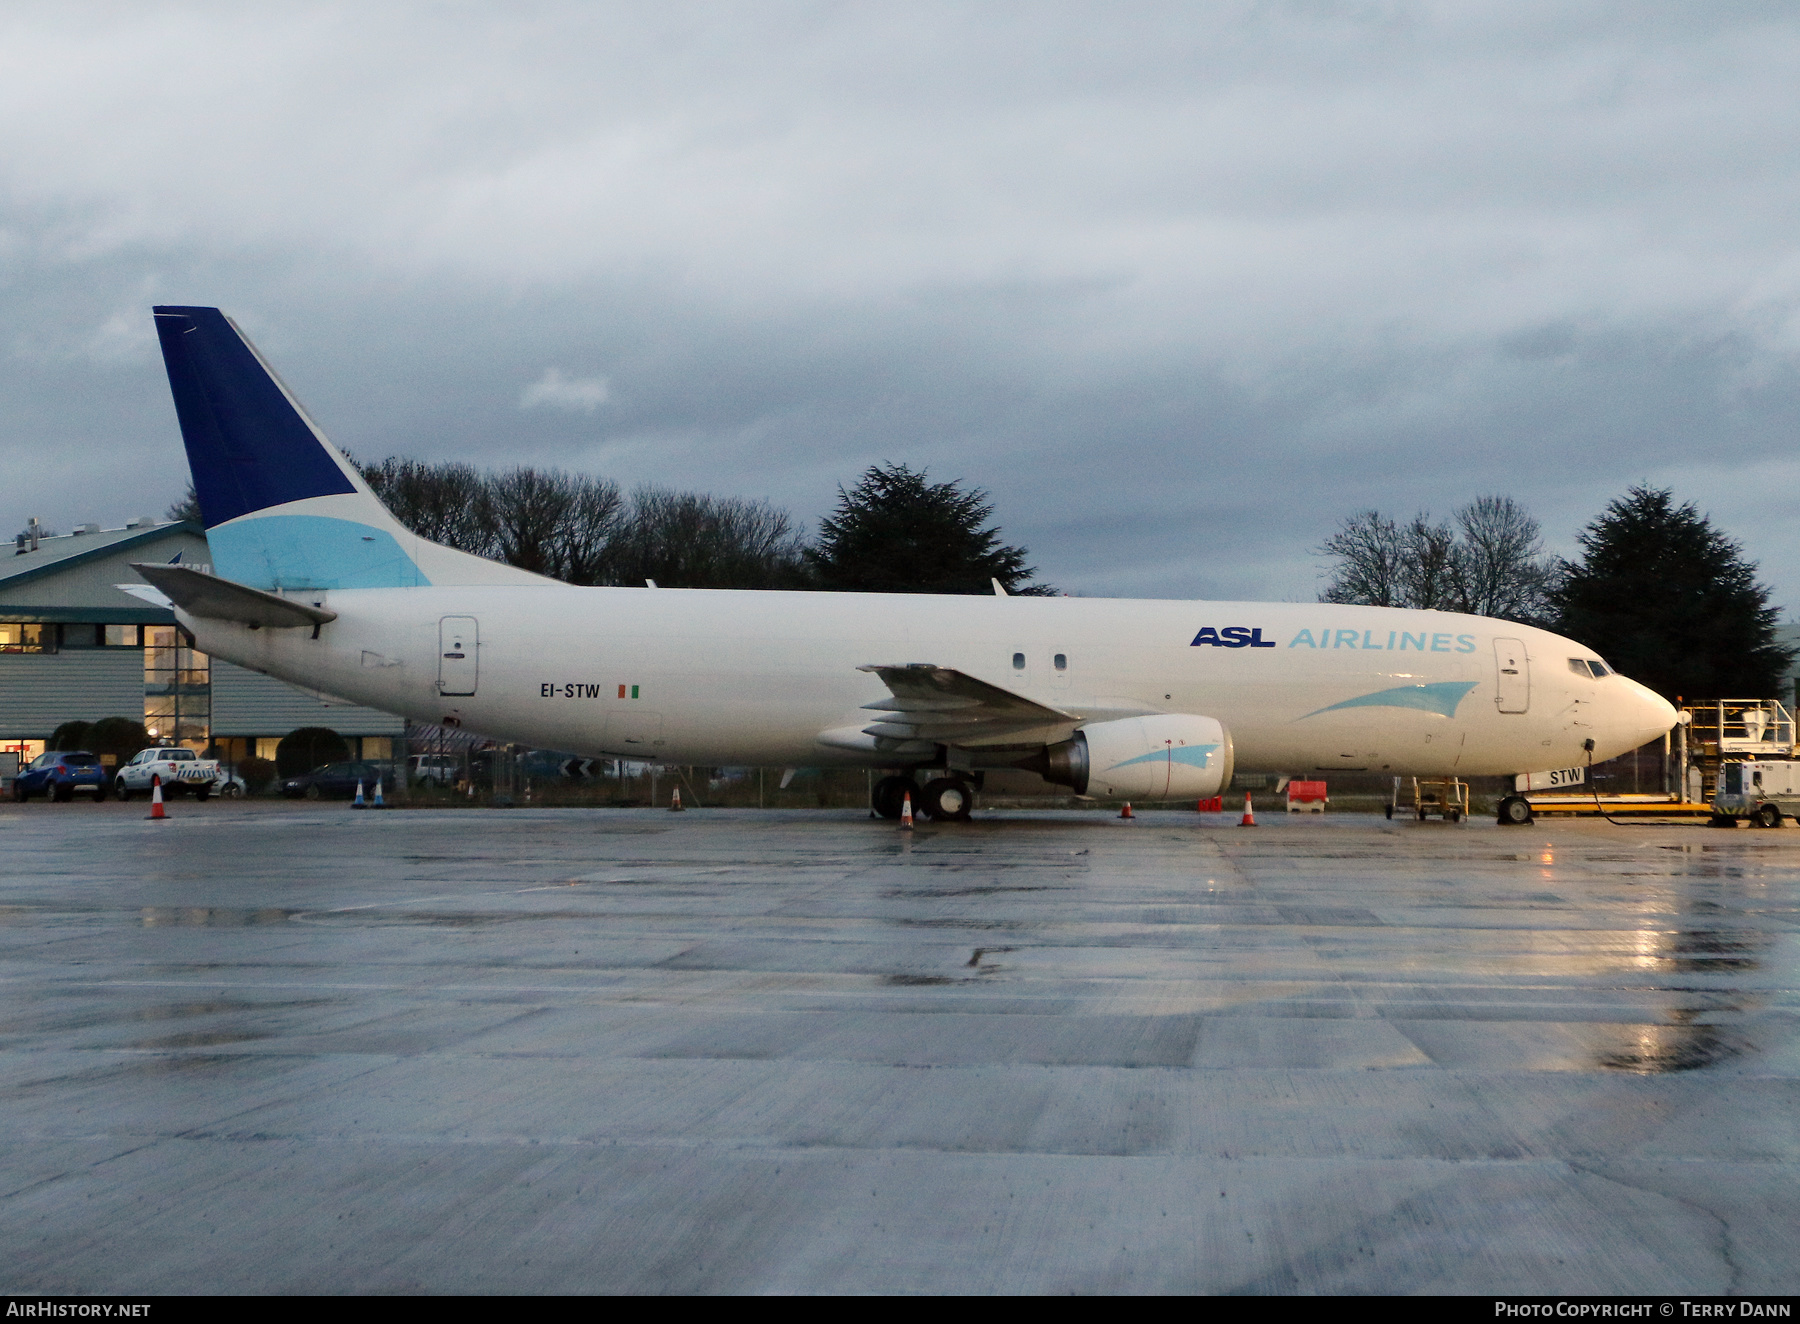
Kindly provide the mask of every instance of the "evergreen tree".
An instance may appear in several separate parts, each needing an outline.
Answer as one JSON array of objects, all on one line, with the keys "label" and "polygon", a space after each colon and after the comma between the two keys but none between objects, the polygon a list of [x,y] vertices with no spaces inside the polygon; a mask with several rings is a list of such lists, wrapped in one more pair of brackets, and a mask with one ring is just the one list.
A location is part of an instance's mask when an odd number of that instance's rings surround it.
[{"label": "evergreen tree", "polygon": [[168,508],[165,514],[166,519],[172,521],[190,521],[196,523],[204,523],[194,483],[190,480],[187,485],[183,497]]},{"label": "evergreen tree", "polygon": [[1669,698],[1758,698],[1774,696],[1795,652],[1774,642],[1779,610],[1768,605],[1768,590],[1756,582],[1756,569],[1733,540],[1711,526],[1692,503],[1676,506],[1671,490],[1633,487],[1577,537],[1585,555],[1569,567],[1555,595],[1559,631],[1596,649],[1617,669]]},{"label": "evergreen tree", "polygon": [[1029,583],[1035,569],[1025,563],[1026,549],[1000,543],[1000,530],[987,524],[994,510],[984,489],[961,490],[957,482],[929,483],[926,470],[915,471],[904,464],[872,465],[852,489],[842,489],[836,511],[822,521],[818,544],[806,552],[820,587],[838,591],[969,594],[990,594],[995,579],[1010,593],[1048,596],[1054,589]]}]

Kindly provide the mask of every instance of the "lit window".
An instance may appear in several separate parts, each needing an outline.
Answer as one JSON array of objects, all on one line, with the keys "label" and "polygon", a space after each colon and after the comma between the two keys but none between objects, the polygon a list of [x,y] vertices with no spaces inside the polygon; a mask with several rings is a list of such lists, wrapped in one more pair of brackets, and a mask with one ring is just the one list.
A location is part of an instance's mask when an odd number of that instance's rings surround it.
[{"label": "lit window", "polygon": [[40,653],[46,651],[46,626],[34,623],[0,622],[0,653]]},{"label": "lit window", "polygon": [[139,625],[103,625],[102,645],[106,647],[140,647]]},{"label": "lit window", "polygon": [[1067,658],[1065,654],[1059,653],[1054,655],[1053,661],[1053,665],[1056,670],[1061,671],[1067,670]]},{"label": "lit window", "polygon": [[1026,663],[1025,653],[1017,652],[1012,656],[1012,663],[1013,669],[1021,671],[1025,669]]}]

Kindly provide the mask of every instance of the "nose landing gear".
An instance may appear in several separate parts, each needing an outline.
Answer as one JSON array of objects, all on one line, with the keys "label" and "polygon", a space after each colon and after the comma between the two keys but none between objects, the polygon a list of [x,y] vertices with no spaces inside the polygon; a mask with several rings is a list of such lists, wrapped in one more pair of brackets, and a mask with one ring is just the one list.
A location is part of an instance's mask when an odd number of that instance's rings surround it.
[{"label": "nose landing gear", "polygon": [[1520,826],[1532,825],[1534,818],[1532,808],[1528,800],[1524,796],[1512,795],[1501,800],[1497,812],[1498,821],[1501,825]]}]

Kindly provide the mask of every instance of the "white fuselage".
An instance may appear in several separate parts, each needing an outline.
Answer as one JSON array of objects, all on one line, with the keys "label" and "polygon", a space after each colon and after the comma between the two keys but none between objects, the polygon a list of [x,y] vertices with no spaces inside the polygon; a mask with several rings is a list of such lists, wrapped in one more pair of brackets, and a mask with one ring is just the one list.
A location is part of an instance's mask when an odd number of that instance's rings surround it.
[{"label": "white fuselage", "polygon": [[[925,663],[956,669],[1088,722],[1148,712],[1203,714],[1223,721],[1235,742],[1237,768],[1253,771],[1363,770],[1416,775],[1508,774],[1580,763],[1624,752],[1666,732],[1675,716],[1663,699],[1625,677],[1576,675],[1568,662],[1591,651],[1545,631],[1479,617],[1356,606],[1102,599],[627,589],[528,584],[290,592],[338,614],[313,637],[308,629],[259,629],[182,615],[203,650],[291,682],[427,723],[450,722],[491,737],[577,753],[695,764],[892,766],[910,762],[845,739],[876,717],[864,708],[889,694],[863,664]],[[968,767],[984,764],[979,749],[965,756]]]}]

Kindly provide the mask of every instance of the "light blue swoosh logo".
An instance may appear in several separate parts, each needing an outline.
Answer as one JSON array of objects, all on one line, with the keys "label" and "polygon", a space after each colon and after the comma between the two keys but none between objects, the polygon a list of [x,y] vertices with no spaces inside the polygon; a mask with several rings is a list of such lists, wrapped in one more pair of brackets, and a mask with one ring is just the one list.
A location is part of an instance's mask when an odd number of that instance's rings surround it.
[{"label": "light blue swoosh logo", "polygon": [[1407,708],[1431,712],[1447,717],[1453,717],[1461,701],[1476,686],[1477,682],[1440,682],[1397,687],[1349,699],[1305,714],[1300,720],[1326,712],[1361,707],[1388,707]]},{"label": "light blue swoosh logo", "polygon": [[1139,763],[1168,760],[1203,769],[1207,767],[1211,754],[1220,747],[1215,744],[1209,745],[1170,746],[1111,765],[1109,771]]}]

